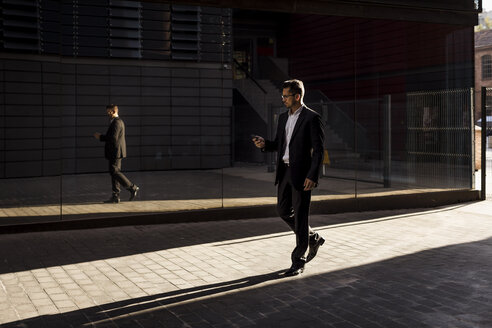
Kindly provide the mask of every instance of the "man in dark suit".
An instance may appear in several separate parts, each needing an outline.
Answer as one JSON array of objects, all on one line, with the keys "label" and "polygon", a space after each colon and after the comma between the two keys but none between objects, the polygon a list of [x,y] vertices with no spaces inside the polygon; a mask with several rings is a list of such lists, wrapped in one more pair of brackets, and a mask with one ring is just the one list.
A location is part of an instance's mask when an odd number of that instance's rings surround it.
[{"label": "man in dark suit", "polygon": [[[278,194],[277,209],[280,216],[291,228],[296,233],[296,246],[292,253],[292,265],[284,274],[289,275],[296,275],[302,273],[304,269],[304,265],[315,257],[319,248],[326,241],[311,229],[308,222],[311,192],[317,185],[323,157],[323,146],[324,134],[322,121],[320,115],[303,104],[304,88],[303,82],[299,80],[288,80],[283,83],[282,100],[288,111],[280,114],[275,140],[271,141],[259,136],[254,136],[253,141],[257,147],[265,151],[277,152],[277,166],[275,183],[278,187]],[[309,245],[309,251],[306,258],[305,254]]]},{"label": "man in dark suit", "polygon": [[122,159],[126,157],[125,124],[118,114],[118,107],[112,104],[107,106],[106,107],[107,115],[112,119],[105,135],[98,132],[94,133],[95,138],[105,143],[105,157],[109,163],[109,170],[112,181],[112,197],[104,203],[120,203],[120,184],[130,192],[130,196],[129,200],[131,201],[136,197],[139,187],[132,183],[130,181],[121,171],[121,165]]}]

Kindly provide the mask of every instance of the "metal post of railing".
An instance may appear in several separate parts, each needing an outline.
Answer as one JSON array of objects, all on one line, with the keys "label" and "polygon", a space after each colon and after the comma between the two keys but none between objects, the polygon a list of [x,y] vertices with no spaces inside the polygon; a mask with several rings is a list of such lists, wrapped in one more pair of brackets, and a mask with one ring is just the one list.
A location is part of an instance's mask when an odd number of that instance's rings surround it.
[{"label": "metal post of railing", "polygon": [[487,132],[486,105],[487,87],[481,87],[481,146],[481,199],[484,200],[486,199],[486,138]]},{"label": "metal post of railing", "polygon": [[232,167],[236,159],[235,148],[236,139],[235,136],[236,131],[235,126],[235,105],[231,106],[230,125],[231,145],[230,151],[231,151],[231,165]]},{"label": "metal post of railing", "polygon": [[[267,113],[268,117],[267,124],[267,131],[268,139],[271,140],[274,138],[274,118],[272,104],[270,103],[268,104]],[[274,155],[272,152],[267,152],[267,164],[268,162],[267,171],[270,172],[274,172],[275,170]]]},{"label": "metal post of railing", "polygon": [[383,163],[384,167],[383,174],[384,187],[387,188],[391,187],[391,95],[385,95],[383,98]]},{"label": "metal post of railing", "polygon": [[476,155],[475,125],[475,115],[474,98],[475,100],[474,88],[470,88],[469,91],[470,92],[469,97],[469,104],[468,108],[470,108],[470,122],[469,126],[470,130],[471,144],[470,156],[471,160],[471,189],[475,189],[475,171]]},{"label": "metal post of railing", "polygon": [[[326,130],[328,125],[329,120],[328,117],[328,104],[322,101],[321,99],[321,106],[322,120],[325,124],[324,128],[326,134]],[[323,160],[322,169],[322,176],[326,176],[326,168],[325,159]],[[324,142],[323,148],[327,151],[327,145],[328,141],[326,140],[329,139],[325,137]]]}]

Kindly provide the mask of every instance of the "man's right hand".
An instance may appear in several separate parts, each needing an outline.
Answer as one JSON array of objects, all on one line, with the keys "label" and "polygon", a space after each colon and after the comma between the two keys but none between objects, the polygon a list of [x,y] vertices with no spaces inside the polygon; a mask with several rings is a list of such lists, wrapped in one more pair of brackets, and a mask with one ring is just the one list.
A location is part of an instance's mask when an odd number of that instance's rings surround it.
[{"label": "man's right hand", "polygon": [[96,139],[100,140],[101,133],[97,132],[96,131],[93,135]]},{"label": "man's right hand", "polygon": [[265,141],[263,137],[259,136],[254,136],[253,138],[252,136],[252,141],[253,141],[256,147],[261,149],[265,147]]}]

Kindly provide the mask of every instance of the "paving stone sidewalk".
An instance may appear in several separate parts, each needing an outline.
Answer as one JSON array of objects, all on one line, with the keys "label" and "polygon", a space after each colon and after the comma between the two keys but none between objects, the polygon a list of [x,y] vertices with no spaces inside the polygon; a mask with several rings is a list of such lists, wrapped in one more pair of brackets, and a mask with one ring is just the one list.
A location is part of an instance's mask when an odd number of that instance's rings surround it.
[{"label": "paving stone sidewalk", "polygon": [[462,327],[492,327],[492,202],[487,201],[419,211],[400,210],[313,216],[311,223],[327,240],[316,258],[306,266],[305,273],[297,277],[284,278],[278,274],[288,268],[295,238],[279,218],[125,227],[2,235],[0,239],[0,326],[5,328],[22,327],[329,327],[337,328]]}]

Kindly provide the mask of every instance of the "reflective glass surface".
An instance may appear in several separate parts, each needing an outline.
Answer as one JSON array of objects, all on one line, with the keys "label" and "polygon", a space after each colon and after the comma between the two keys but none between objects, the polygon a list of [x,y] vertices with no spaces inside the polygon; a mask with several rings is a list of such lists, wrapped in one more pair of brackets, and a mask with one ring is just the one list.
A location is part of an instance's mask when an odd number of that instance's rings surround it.
[{"label": "reflective glass surface", "polygon": [[[78,30],[44,33],[42,42],[21,46],[13,43],[0,53],[0,224],[129,216],[178,211],[271,205],[276,203],[275,169],[277,154],[261,152],[252,142],[252,134],[271,140],[275,138],[279,115],[287,110],[282,103],[282,82],[290,78],[302,79],[306,89],[304,104],[319,114],[324,126],[323,160],[319,186],[313,192],[313,201],[349,199],[382,195],[473,188],[473,45],[473,28],[455,25],[336,16],[308,15],[211,8],[155,6],[143,3],[127,8],[138,12],[139,22],[131,14],[121,27],[81,15]],[[121,171],[130,181],[129,187],[121,186],[120,203],[105,203],[114,193],[104,143],[93,136],[97,132],[107,136],[111,120],[106,114],[107,104],[116,104],[125,127],[126,157],[121,160]],[[39,28],[47,31],[63,24],[61,18]],[[182,24],[171,24],[172,14],[186,18]],[[140,187],[134,200],[129,201],[134,186]],[[111,43],[105,39],[107,27],[111,29]],[[54,12],[67,8],[43,8]]]}]

